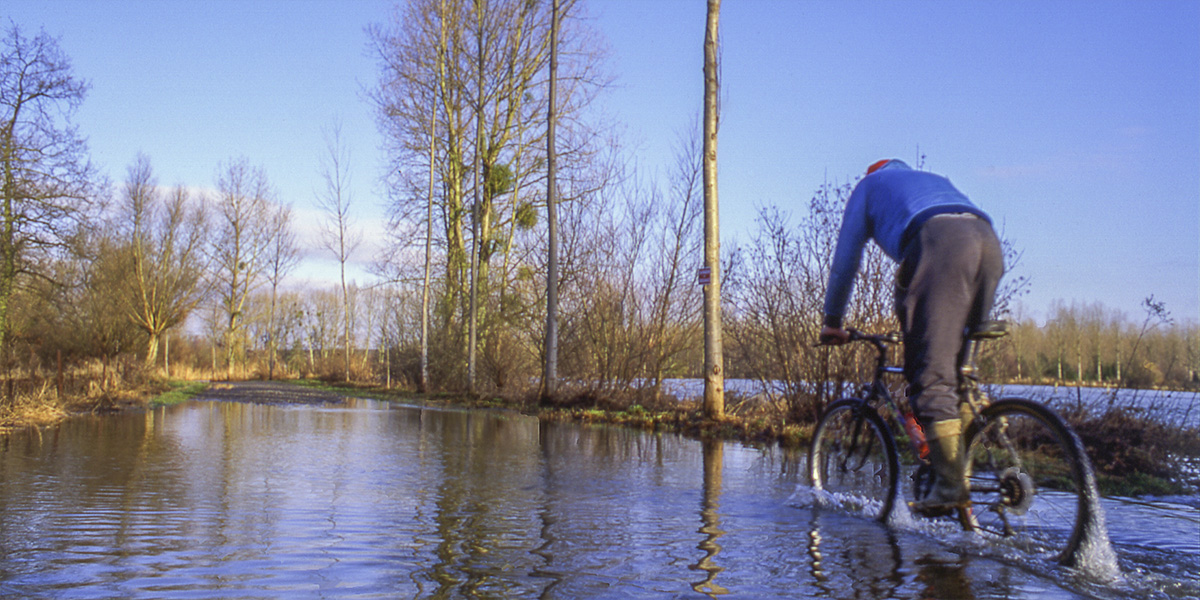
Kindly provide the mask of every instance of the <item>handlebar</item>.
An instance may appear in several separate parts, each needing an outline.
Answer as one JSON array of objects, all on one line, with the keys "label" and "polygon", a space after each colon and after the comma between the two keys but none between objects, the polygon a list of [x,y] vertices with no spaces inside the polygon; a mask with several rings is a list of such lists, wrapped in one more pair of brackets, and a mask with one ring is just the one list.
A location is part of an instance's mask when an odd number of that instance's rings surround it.
[{"label": "handlebar", "polygon": [[[903,372],[902,368],[888,365],[888,351],[889,345],[898,344],[902,341],[901,334],[894,332],[879,334],[870,334],[851,328],[846,329],[849,342],[861,341],[870,343],[876,350],[878,355],[876,361],[876,382],[885,373],[899,374]],[[831,346],[835,344],[819,343],[816,346]]]},{"label": "handlebar", "polygon": [[901,335],[896,332],[891,332],[883,334],[868,334],[855,329],[848,329],[847,332],[850,333],[850,341],[864,341],[879,344],[896,344],[901,342]]},{"label": "handlebar", "polygon": [[[887,344],[897,344],[901,342],[901,335],[896,332],[891,332],[883,334],[870,334],[848,327],[845,331],[849,334],[848,342],[862,341],[870,343],[881,350],[885,349]],[[815,346],[817,347],[838,345],[829,343],[820,340]]]}]

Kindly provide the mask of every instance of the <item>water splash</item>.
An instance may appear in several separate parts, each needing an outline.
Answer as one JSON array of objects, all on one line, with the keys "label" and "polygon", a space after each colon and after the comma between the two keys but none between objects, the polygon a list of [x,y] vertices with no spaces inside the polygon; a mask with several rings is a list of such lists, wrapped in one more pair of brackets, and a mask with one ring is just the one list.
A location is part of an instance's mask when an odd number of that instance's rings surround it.
[{"label": "water splash", "polygon": [[1106,520],[1106,514],[1099,501],[1099,495],[1093,478],[1089,481],[1092,497],[1097,499],[1092,508],[1092,517],[1087,524],[1081,544],[1076,553],[1074,569],[1086,578],[1101,583],[1116,583],[1123,580],[1116,553],[1109,537]]},{"label": "water splash", "polygon": [[817,501],[816,497],[816,493],[814,489],[804,484],[797,484],[796,488],[792,494],[784,503],[791,507],[802,508],[815,506]]},{"label": "water splash", "polygon": [[[830,508],[868,519],[878,519],[879,515],[883,509],[883,503],[880,499],[851,494],[808,488],[807,492],[802,495],[799,487],[792,497],[794,499],[803,499],[801,505],[822,508]],[[897,511],[893,510],[893,514]]]},{"label": "water splash", "polygon": [[[1057,551],[1032,540],[1008,538],[978,531],[964,531],[957,522],[947,519],[929,519],[917,517],[898,500],[887,521],[888,528],[914,533],[938,540],[955,551],[993,558],[1009,564],[1018,565],[1043,576],[1059,579],[1066,575],[1078,584],[1109,587],[1120,586],[1124,582],[1115,551],[1108,535],[1105,513],[1098,503],[1093,507],[1084,537],[1074,557],[1074,566],[1067,568],[1065,574],[1056,564]],[[882,504],[877,500],[819,490],[800,484],[786,502],[791,506],[829,508],[868,519],[876,518]],[[1032,557],[1038,558],[1033,565],[1028,560]]]},{"label": "water splash", "polygon": [[1080,544],[1073,559],[1073,568],[1085,577],[1103,583],[1117,582],[1121,577],[1119,564],[1108,534],[1106,513],[1101,503],[1095,473],[1088,459],[1086,449],[1078,435],[1071,431],[1071,440],[1086,466],[1083,485],[1087,488],[1089,500],[1087,510],[1088,517]]}]

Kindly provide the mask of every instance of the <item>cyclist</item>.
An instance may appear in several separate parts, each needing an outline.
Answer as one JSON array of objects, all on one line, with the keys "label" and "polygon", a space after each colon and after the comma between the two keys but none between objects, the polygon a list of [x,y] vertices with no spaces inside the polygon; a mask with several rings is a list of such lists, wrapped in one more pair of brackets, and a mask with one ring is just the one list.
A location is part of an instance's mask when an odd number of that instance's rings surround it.
[{"label": "cyclist", "polygon": [[942,176],[912,169],[901,160],[887,159],[872,164],[847,201],[827,286],[821,342],[829,344],[847,343],[849,336],[843,328],[843,320],[866,243],[873,239],[885,254],[900,264],[896,273],[895,306],[904,337],[904,369],[910,401],[927,434],[935,480],[928,494],[912,503],[913,511],[930,517],[948,514],[968,501],[961,447],[963,424],[959,410],[958,381],[964,332],[986,320],[994,302],[995,290],[1004,270],[1002,251],[989,216]]}]

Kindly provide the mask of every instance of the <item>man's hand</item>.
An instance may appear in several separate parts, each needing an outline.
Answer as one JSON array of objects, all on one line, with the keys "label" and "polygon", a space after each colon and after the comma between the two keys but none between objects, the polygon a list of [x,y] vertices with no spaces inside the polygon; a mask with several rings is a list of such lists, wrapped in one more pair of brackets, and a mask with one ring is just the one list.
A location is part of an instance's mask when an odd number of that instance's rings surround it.
[{"label": "man's hand", "polygon": [[850,335],[845,329],[825,326],[821,330],[819,336],[819,342],[823,345],[841,345],[849,342]]}]

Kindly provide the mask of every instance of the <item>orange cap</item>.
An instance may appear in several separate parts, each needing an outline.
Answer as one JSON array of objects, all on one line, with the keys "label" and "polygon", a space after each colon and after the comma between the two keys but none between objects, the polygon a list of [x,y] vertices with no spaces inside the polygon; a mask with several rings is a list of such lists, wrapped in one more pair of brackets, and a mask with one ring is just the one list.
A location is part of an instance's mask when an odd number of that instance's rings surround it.
[{"label": "orange cap", "polygon": [[869,175],[876,171],[890,161],[892,159],[885,159],[877,161],[869,166],[866,173]]}]

